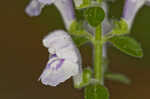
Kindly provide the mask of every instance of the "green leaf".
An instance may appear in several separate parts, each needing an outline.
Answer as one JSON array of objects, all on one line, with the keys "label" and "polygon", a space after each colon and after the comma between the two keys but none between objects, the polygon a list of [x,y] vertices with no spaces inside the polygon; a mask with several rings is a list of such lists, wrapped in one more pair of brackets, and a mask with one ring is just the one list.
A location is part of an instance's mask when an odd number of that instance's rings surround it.
[{"label": "green leaf", "polygon": [[89,7],[91,8],[87,8],[84,13],[85,18],[91,26],[96,27],[100,24],[102,24],[100,23],[104,20],[105,14],[103,9],[99,7]]},{"label": "green leaf", "polygon": [[83,26],[82,22],[73,21],[69,29],[69,32],[72,36],[73,40],[78,47],[79,47],[84,44],[87,43],[87,42],[92,40],[93,38],[93,36],[84,29]]},{"label": "green leaf", "polygon": [[93,84],[91,85],[90,85],[86,87],[84,93],[85,91],[85,99],[109,99],[109,93],[107,89],[103,86],[99,84]]},{"label": "green leaf", "polygon": [[73,21],[69,29],[69,33],[72,35],[83,36],[83,35],[87,35],[88,33],[88,31],[87,33],[83,27],[83,23],[81,22]]},{"label": "green leaf", "polygon": [[121,51],[131,56],[137,57],[141,57],[139,58],[143,57],[143,52],[141,47],[139,43],[136,43],[138,42],[130,37],[124,36],[115,36],[109,39],[109,40],[112,44],[113,42],[113,45]]},{"label": "green leaf", "polygon": [[118,81],[125,84],[130,84],[130,81],[128,77],[122,74],[116,74],[112,73],[108,72],[110,73],[105,73],[105,78],[111,80]]},{"label": "green leaf", "polygon": [[89,42],[89,38],[88,40],[85,36],[72,36],[72,38],[77,47],[79,47],[88,42]]},{"label": "green leaf", "polygon": [[128,25],[124,19],[119,20],[121,21],[115,21],[115,26],[112,31],[111,33],[117,35],[122,35],[130,33],[129,32]]}]

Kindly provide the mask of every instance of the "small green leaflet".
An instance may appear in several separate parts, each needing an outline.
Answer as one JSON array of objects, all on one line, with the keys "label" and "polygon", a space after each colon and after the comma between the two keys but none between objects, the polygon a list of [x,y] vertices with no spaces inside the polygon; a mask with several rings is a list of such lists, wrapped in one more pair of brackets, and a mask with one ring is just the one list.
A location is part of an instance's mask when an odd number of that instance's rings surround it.
[{"label": "small green leaflet", "polygon": [[69,33],[73,35],[82,36],[88,34],[88,31],[87,33],[83,27],[83,23],[81,22],[73,21],[69,29]]},{"label": "small green leaflet", "polygon": [[85,91],[85,99],[109,99],[109,93],[107,89],[103,86],[99,84],[91,84],[93,85],[89,85],[86,87],[84,93]]},{"label": "small green leaflet", "polygon": [[91,8],[87,8],[84,13],[85,18],[91,26],[96,27],[101,24],[102,21],[104,20],[105,14],[103,9],[99,7],[89,7]]},{"label": "small green leaflet", "polygon": [[128,34],[129,33],[128,26],[128,25],[124,19],[119,20],[121,21],[115,21],[114,24],[115,25],[111,33],[117,35],[121,35]]},{"label": "small green leaflet", "polygon": [[142,49],[140,45],[137,41],[130,37],[126,36],[115,36],[109,39],[109,41],[117,48],[121,51],[131,56],[138,57],[140,58],[143,57],[143,53]]},{"label": "small green leaflet", "polygon": [[90,42],[90,37],[91,39],[92,35],[86,31],[83,27],[83,23],[80,21],[81,22],[73,21],[69,29],[69,32],[72,36],[73,40],[78,47],[79,47],[84,44],[88,42],[89,40]]},{"label": "small green leaflet", "polygon": [[79,47],[88,42],[89,42],[89,39],[85,38],[87,37],[81,36],[74,36],[73,34],[72,38],[77,47]]},{"label": "small green leaflet", "polygon": [[123,75],[124,74],[120,74],[116,73],[118,74],[114,73],[106,72],[108,73],[104,73],[106,74],[104,75],[106,79],[120,82],[126,84],[130,84],[130,81],[127,76]]}]

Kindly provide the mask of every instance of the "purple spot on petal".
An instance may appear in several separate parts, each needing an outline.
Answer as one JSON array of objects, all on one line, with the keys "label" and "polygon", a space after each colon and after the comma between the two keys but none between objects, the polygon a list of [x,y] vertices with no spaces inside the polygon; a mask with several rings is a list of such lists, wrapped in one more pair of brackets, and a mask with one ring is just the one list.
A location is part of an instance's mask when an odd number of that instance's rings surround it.
[{"label": "purple spot on petal", "polygon": [[57,56],[56,54],[52,54],[49,59],[53,58]]},{"label": "purple spot on petal", "polygon": [[58,64],[57,63],[56,70],[60,68],[64,62],[64,58],[63,60],[62,58]]},{"label": "purple spot on petal", "polygon": [[54,60],[51,62],[47,64],[45,69],[49,69],[53,63],[57,61],[57,60],[58,59]]}]

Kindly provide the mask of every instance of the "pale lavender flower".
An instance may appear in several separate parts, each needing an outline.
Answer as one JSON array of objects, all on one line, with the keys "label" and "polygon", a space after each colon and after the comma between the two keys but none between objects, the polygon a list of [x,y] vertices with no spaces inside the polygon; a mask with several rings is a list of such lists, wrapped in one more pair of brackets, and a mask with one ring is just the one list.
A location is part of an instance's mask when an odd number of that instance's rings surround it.
[{"label": "pale lavender flower", "polygon": [[[43,84],[47,85],[56,86],[62,82],[63,82],[72,76],[73,76],[74,82],[77,85],[79,85],[82,80],[81,73],[82,75],[81,60],[80,53],[74,44],[70,36],[65,32],[61,30],[57,30],[45,37],[43,41],[43,45],[48,48],[48,50],[51,56],[50,57],[46,67],[43,72],[39,79],[40,80],[41,80]],[[63,20],[67,29],[69,29],[70,26],[74,20],[75,19],[73,6],[72,1],[73,0],[32,0],[26,9],[26,13],[30,16],[35,16],[39,15],[43,7],[46,5],[54,4],[57,7],[61,14],[63,18]]]},{"label": "pale lavender flower", "polygon": [[72,76],[78,76],[81,72],[81,58],[78,50],[74,44],[71,38],[65,31],[61,30],[56,30],[58,31],[55,31],[50,34],[43,39],[43,45],[48,48],[49,54],[50,52],[50,57],[45,69],[44,70],[42,74],[39,79],[40,80],[41,80],[43,84],[52,86],[56,86],[62,82],[63,82],[68,79]]},{"label": "pale lavender flower", "polygon": [[130,29],[132,25],[134,19],[136,15],[136,14],[138,11],[145,3],[150,2],[150,0],[126,0],[125,3],[125,5],[123,13],[123,18],[127,21],[129,28]]},{"label": "pale lavender flower", "polygon": [[63,18],[63,20],[67,29],[69,29],[69,28],[71,24],[75,18],[74,11],[73,7],[72,0],[31,0],[30,4],[28,5],[26,9],[26,13],[30,16],[35,16],[39,15],[43,7],[46,5],[54,4],[57,8],[61,14]]}]

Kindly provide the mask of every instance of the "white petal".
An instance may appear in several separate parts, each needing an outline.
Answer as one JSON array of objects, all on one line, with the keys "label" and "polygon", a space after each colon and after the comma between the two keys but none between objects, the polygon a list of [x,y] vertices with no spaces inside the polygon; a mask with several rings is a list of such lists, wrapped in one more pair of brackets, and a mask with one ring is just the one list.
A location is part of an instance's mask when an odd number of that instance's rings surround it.
[{"label": "white petal", "polygon": [[56,86],[62,82],[63,82],[68,79],[72,76],[77,75],[79,72],[79,68],[78,64],[73,63],[65,60],[61,67],[57,69],[55,68],[57,67],[60,60],[55,61],[54,63],[52,63],[50,68],[47,68],[45,69],[40,77],[40,81],[41,80],[43,84],[52,86]]},{"label": "white petal", "polygon": [[62,46],[67,45],[65,44],[71,41],[71,38],[65,31],[61,30],[57,30],[55,31],[54,31],[47,35],[43,40],[43,45],[48,48],[51,48],[49,47],[53,48],[58,49]]},{"label": "white petal", "polygon": [[80,55],[78,50],[75,46],[74,44],[71,44],[61,49],[58,49],[56,52],[57,56],[61,58],[64,58],[65,59],[76,63],[79,62],[81,56]]}]

